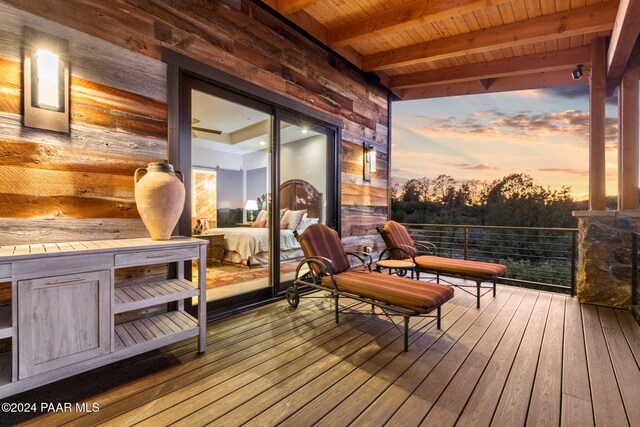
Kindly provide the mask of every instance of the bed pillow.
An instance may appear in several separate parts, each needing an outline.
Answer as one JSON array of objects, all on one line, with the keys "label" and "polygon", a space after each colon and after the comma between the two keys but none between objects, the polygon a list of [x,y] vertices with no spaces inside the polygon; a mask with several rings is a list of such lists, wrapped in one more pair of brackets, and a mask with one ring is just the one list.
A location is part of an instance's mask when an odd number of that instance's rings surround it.
[{"label": "bed pillow", "polygon": [[251,228],[265,228],[266,226],[267,221],[265,220],[259,220],[261,221],[256,220],[251,226]]},{"label": "bed pillow", "polygon": [[311,225],[320,223],[319,222],[319,218],[303,218],[297,228],[299,234],[303,233],[306,229],[308,227]]},{"label": "bed pillow", "polygon": [[290,208],[283,208],[281,209],[280,210],[280,219],[282,220],[285,214],[289,209]]},{"label": "bed pillow", "polygon": [[257,222],[266,221],[268,218],[268,213],[265,209],[261,210],[255,220],[255,222]]},{"label": "bed pillow", "polygon": [[284,215],[281,221],[286,221],[288,224],[287,228],[291,230],[296,230],[301,221],[304,214],[307,210],[296,210],[298,211],[291,210],[287,210]]},{"label": "bed pillow", "polygon": [[288,227],[288,222],[287,222],[283,220],[280,223],[280,229],[282,230],[286,230]]}]

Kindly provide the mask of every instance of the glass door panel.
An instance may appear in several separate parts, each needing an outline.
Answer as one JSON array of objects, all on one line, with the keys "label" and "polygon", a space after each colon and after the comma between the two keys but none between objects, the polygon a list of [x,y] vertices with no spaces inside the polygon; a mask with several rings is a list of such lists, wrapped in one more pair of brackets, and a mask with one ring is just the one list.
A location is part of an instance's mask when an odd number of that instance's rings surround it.
[{"label": "glass door panel", "polygon": [[[202,91],[191,89],[191,161],[192,169],[191,220],[194,236],[208,240],[207,271],[207,301],[236,298],[270,288],[270,234],[268,221],[270,206],[269,199],[271,179],[272,114],[251,106],[252,102],[236,95],[218,92],[214,89]],[[197,267],[194,262],[192,274],[197,277]]]},{"label": "glass door panel", "polygon": [[335,135],[323,127],[292,118],[280,121],[280,172],[279,201],[281,218],[280,223],[280,245],[279,249],[280,273],[278,290],[282,291],[293,280],[298,263],[303,256],[302,252],[293,234],[294,230],[301,234],[309,225],[318,223],[333,225],[333,189],[329,188],[328,167],[334,142],[331,138]]}]

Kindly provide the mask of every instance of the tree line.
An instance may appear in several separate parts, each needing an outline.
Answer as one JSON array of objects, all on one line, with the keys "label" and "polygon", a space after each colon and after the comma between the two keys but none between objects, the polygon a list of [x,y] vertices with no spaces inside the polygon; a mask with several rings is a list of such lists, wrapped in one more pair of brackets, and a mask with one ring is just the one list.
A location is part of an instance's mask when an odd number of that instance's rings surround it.
[{"label": "tree line", "polygon": [[408,223],[458,224],[536,227],[577,227],[577,219],[572,216],[572,211],[585,209],[587,201],[576,201],[571,194],[569,185],[556,190],[538,184],[530,175],[522,173],[514,173],[492,181],[481,181],[477,180],[459,181],[448,175],[441,175],[435,178],[426,178],[410,179],[403,184],[393,183],[391,187],[392,216],[396,221]]}]

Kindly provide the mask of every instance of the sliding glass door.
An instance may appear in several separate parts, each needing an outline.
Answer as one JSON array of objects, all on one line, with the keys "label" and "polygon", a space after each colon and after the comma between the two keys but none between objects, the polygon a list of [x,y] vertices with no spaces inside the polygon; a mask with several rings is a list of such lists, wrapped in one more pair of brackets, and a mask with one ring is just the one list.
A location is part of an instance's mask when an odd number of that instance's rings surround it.
[{"label": "sliding glass door", "polygon": [[[220,309],[275,296],[293,279],[296,267],[303,255],[295,236],[311,224],[322,223],[334,227],[338,225],[337,156],[339,129],[313,119],[194,78],[186,77],[181,81],[181,104],[179,126],[179,153],[177,167],[185,173],[185,183],[191,195],[186,202],[186,208],[180,221],[180,233],[208,240],[207,270],[207,300],[213,308]],[[195,263],[190,270],[193,276],[198,275]]]},{"label": "sliding glass door", "polygon": [[314,122],[285,113],[279,115],[279,182],[279,209],[281,214],[279,252],[278,257],[280,261],[280,275],[277,289],[282,292],[294,278],[296,266],[303,255],[293,233],[294,229],[297,233],[303,233],[306,228],[313,224],[327,224],[332,227],[336,226],[335,171],[332,166],[335,162],[335,130]]}]

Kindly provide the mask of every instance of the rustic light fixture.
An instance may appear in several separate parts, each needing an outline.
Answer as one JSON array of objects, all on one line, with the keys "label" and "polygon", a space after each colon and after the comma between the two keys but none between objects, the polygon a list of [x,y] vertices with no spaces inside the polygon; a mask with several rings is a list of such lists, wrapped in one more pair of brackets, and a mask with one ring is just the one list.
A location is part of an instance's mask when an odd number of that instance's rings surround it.
[{"label": "rustic light fixture", "polygon": [[24,126],[61,132],[69,132],[69,72],[68,41],[36,30],[29,27],[24,27],[24,54],[23,58],[24,70],[23,74],[24,106]]},{"label": "rustic light fixture", "polygon": [[583,73],[582,67],[583,69],[583,64],[580,64],[576,66],[578,67],[572,71],[572,77],[574,80],[578,80],[582,77]]},{"label": "rustic light fixture", "polygon": [[377,169],[376,166],[376,152],[375,148],[371,145],[364,143],[363,146],[363,154],[364,152],[363,161],[363,179],[367,181],[371,181],[371,173],[375,173]]}]

